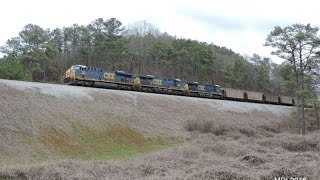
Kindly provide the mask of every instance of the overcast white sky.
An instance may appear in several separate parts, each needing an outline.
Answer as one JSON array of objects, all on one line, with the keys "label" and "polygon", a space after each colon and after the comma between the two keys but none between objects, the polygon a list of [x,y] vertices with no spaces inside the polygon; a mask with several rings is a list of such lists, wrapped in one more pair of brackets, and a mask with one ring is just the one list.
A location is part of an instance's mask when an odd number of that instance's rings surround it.
[{"label": "overcast white sky", "polygon": [[5,44],[6,40],[16,36],[26,24],[30,23],[38,25],[44,28],[60,28],[77,23],[81,25],[87,25],[92,21],[100,17],[106,19],[113,17],[117,18],[125,25],[141,20],[145,20],[159,28],[161,32],[167,32],[178,37],[189,38],[227,47],[237,53],[250,55],[257,53],[263,56],[270,57],[270,48],[263,46],[265,39],[270,31],[277,25],[284,26],[296,23],[311,24],[316,26],[320,26],[319,1],[311,0],[245,0],[238,1],[234,0],[153,0],[82,0],[77,1],[69,0],[5,0],[1,2],[0,19],[1,26],[0,33],[0,46]]}]

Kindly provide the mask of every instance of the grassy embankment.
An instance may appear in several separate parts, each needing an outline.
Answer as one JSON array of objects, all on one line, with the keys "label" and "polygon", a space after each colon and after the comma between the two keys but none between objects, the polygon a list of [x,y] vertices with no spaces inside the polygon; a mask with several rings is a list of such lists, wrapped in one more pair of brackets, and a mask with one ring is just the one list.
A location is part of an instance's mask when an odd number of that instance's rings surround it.
[{"label": "grassy embankment", "polygon": [[[40,143],[42,144],[46,152],[48,152],[59,159],[89,160],[123,159],[158,150],[174,146],[179,144],[179,142],[159,137],[146,137],[141,133],[125,125],[113,125],[103,128],[95,128],[80,124],[71,123],[69,131],[65,130],[67,129],[49,128],[42,129],[36,138],[36,142],[35,142],[34,138],[28,138],[24,141],[32,147],[32,143]],[[46,155],[39,152],[37,160],[41,161],[45,161]]]}]

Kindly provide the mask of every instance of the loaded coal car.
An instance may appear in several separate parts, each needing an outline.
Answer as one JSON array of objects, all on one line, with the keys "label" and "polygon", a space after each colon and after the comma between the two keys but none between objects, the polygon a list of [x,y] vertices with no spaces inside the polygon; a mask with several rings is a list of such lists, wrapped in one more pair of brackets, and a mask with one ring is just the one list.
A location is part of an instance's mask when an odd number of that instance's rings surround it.
[{"label": "loaded coal car", "polygon": [[228,88],[224,88],[223,93],[224,98],[227,99],[240,101],[244,101],[247,102],[247,101],[251,102],[255,102],[260,103],[265,102],[266,97],[267,96],[260,92],[250,91],[246,91],[238,89]]},{"label": "loaded coal car", "polygon": [[223,96],[228,99],[237,100],[242,101],[245,97],[246,99],[246,96],[245,91],[237,89],[229,88],[224,88],[223,92]]},{"label": "loaded coal car", "polygon": [[295,105],[295,99],[291,97],[287,96],[274,95],[268,94],[266,95],[264,95],[263,102],[263,103],[274,104],[288,105],[289,106]]},{"label": "loaded coal car", "polygon": [[252,102],[262,102],[264,97],[264,94],[260,92],[250,91],[245,91],[244,94],[244,100]]},{"label": "loaded coal car", "polygon": [[246,101],[260,103],[274,104],[277,105],[277,104],[286,105],[290,106],[295,104],[295,100],[293,98],[286,96],[277,96],[268,94],[260,93],[262,92],[246,91],[237,89],[229,88],[224,88],[223,90],[223,94],[224,98],[232,100],[242,101]]},{"label": "loaded coal car", "polygon": [[293,98],[289,96],[281,96],[281,103],[285,105],[295,105],[295,98]]},{"label": "loaded coal car", "polygon": [[280,99],[279,100],[279,96],[276,96],[274,95],[269,94],[264,96],[266,97],[262,100],[266,103],[272,104],[276,104],[279,103]]},{"label": "loaded coal car", "polygon": [[274,104],[278,102],[278,99],[274,98],[276,97],[266,95],[260,92],[250,91],[246,91],[238,89],[228,88],[224,88],[224,97],[227,99],[235,100],[240,101],[245,101],[261,103],[272,103]]}]

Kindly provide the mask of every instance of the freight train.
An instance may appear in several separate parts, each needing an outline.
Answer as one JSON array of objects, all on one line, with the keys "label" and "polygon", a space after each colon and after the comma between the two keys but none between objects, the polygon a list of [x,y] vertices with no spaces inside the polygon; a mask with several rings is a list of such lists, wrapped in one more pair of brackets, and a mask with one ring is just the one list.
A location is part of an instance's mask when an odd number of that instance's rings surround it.
[{"label": "freight train", "polygon": [[111,85],[115,88],[123,90],[130,90],[146,92],[161,93],[173,95],[178,95],[209,98],[220,99],[249,102],[292,106],[296,104],[294,98],[286,96],[279,96],[267,95],[260,92],[247,91],[229,88],[222,88],[218,85],[206,84],[201,84],[197,82],[183,81],[179,79],[169,78],[158,78],[152,75],[135,74],[122,71],[114,71],[106,70],[102,68],[92,67],[81,65],[74,65],[69,69],[67,70],[64,76],[64,83],[70,85],[76,85],[92,87],[99,83]]}]

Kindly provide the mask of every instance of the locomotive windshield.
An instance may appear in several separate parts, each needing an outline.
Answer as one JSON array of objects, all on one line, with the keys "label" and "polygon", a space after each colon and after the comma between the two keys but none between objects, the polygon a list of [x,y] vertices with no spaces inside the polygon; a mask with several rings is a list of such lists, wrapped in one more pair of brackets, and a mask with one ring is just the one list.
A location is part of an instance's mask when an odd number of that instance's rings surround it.
[{"label": "locomotive windshield", "polygon": [[77,70],[81,67],[78,66],[72,66],[71,69]]},{"label": "locomotive windshield", "polygon": [[86,68],[86,66],[80,65],[75,65],[71,66],[71,69],[77,70],[81,68],[82,66],[82,68]]},{"label": "locomotive windshield", "polygon": [[221,89],[219,85],[215,85],[215,88],[217,92],[221,92]]}]

